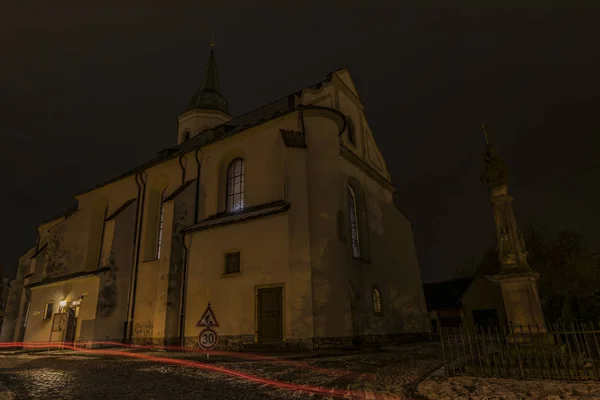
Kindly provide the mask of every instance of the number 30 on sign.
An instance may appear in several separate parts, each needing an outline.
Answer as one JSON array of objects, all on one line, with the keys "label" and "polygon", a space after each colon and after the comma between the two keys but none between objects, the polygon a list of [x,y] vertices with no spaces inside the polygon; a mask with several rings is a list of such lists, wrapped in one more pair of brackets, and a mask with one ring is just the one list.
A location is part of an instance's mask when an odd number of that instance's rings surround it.
[{"label": "number 30 on sign", "polygon": [[199,337],[199,345],[201,349],[206,350],[211,350],[216,346],[218,341],[218,337],[215,331],[209,328],[206,328],[200,332]]}]

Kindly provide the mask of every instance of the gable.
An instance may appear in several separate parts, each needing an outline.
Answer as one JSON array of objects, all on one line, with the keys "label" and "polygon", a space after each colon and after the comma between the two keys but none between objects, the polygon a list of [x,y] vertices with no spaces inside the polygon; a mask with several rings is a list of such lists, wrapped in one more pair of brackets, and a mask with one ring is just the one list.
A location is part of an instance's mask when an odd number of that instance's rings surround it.
[{"label": "gable", "polygon": [[[369,128],[365,128],[365,141],[364,139],[365,147],[365,157],[368,163],[378,171],[384,175],[385,177],[389,178],[389,174],[387,170],[386,164],[382,154],[379,149]],[[366,119],[365,124],[366,126]]]},{"label": "gable", "polygon": [[[366,118],[364,111],[364,107],[357,96],[354,96],[349,86],[339,78],[337,81],[336,108],[350,119],[354,128],[355,143],[354,145],[349,142],[347,133],[342,136],[342,143],[371,167],[387,179],[390,178],[384,158],[376,143]],[[347,79],[351,80],[349,72],[346,72]]]},{"label": "gable", "polygon": [[344,68],[334,72],[334,73],[343,83],[356,97],[358,99],[360,99],[357,89],[353,81],[348,69]]}]

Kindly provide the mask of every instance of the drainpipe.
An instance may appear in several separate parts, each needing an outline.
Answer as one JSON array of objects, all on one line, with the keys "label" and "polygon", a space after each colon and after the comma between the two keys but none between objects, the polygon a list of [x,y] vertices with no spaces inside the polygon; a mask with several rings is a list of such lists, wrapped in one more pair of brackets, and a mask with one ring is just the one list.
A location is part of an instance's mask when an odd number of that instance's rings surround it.
[{"label": "drainpipe", "polygon": [[135,267],[136,265],[135,255],[135,251],[137,243],[137,236],[139,217],[141,205],[141,190],[142,188],[139,179],[140,174],[136,172],[135,178],[135,182],[138,188],[137,191],[137,203],[135,219],[134,223],[133,244],[134,253],[132,259],[132,274],[130,280],[128,296],[126,312],[127,312],[123,327],[123,343],[125,343],[127,339],[128,326],[133,284]]},{"label": "drainpipe", "polygon": [[183,256],[183,261],[182,280],[180,298],[180,316],[179,329],[180,347],[185,347],[185,305],[186,307],[185,297],[187,290],[187,276],[188,252],[189,250],[185,242],[185,233],[181,233],[180,238],[184,249]]},{"label": "drainpipe", "polygon": [[185,167],[183,161],[184,154],[182,153],[179,158],[179,163],[182,170],[181,185],[183,185],[185,181],[185,176],[186,172]]},{"label": "drainpipe", "polygon": [[304,118],[304,109],[303,105],[298,105],[299,111],[300,120],[301,124],[301,129],[302,135],[305,139],[306,138],[306,134]]},{"label": "drainpipe", "polygon": [[[185,242],[185,233],[181,233],[181,240],[184,251],[183,258],[182,280],[180,296],[180,323],[179,328],[180,346],[185,347],[185,324],[186,304],[185,297],[187,292],[188,270],[188,257],[189,250]],[[195,196],[195,206],[193,223],[198,223],[198,207],[200,188],[200,184],[201,162],[198,156],[199,149],[196,149],[195,153],[195,157],[197,164],[197,184]]]},{"label": "drainpipe", "polygon": [[140,256],[141,246],[141,241],[143,221],[143,215],[145,203],[146,187],[146,182],[142,176],[143,172],[142,170],[139,174],[139,180],[141,183],[141,200],[139,216],[136,218],[139,222],[137,231],[135,235],[135,244],[134,267],[132,273],[132,281],[133,281],[131,293],[130,311],[128,321],[129,319],[129,341],[132,341],[133,337],[133,326],[135,306],[137,283],[137,274]]},{"label": "drainpipe", "polygon": [[196,189],[195,200],[194,223],[198,223],[198,207],[200,191],[200,180],[201,164],[202,164],[199,158],[198,159],[198,154],[200,149],[198,148],[195,152],[195,157],[197,164],[197,185]]}]

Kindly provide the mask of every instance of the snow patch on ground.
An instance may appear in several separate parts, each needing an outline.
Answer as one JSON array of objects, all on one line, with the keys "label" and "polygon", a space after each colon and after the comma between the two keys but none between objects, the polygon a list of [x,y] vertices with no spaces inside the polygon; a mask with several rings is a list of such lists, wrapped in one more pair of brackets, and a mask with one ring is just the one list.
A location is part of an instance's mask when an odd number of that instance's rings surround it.
[{"label": "snow patch on ground", "polygon": [[495,378],[461,377],[447,377],[434,374],[420,383],[417,390],[419,394],[429,399],[444,400],[464,399],[475,400],[506,400],[539,399],[553,400],[600,399],[600,382],[574,382],[543,380],[522,380]]}]

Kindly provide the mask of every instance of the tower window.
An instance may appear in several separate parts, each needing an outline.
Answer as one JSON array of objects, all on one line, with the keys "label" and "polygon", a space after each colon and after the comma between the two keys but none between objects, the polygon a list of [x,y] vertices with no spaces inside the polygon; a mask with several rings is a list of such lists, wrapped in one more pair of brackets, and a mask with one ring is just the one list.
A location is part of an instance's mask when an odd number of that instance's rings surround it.
[{"label": "tower window", "polygon": [[244,160],[240,158],[235,158],[229,165],[227,171],[226,196],[226,208],[228,212],[236,212],[242,210],[244,206]]},{"label": "tower window", "polygon": [[183,140],[186,141],[190,139],[190,133],[191,132],[187,131],[184,133]]},{"label": "tower window", "polygon": [[354,191],[351,186],[347,186],[348,195],[349,217],[350,222],[351,234],[351,239],[352,251],[353,257],[358,258],[361,256],[360,247],[359,231],[357,210],[356,203],[356,197]]}]

